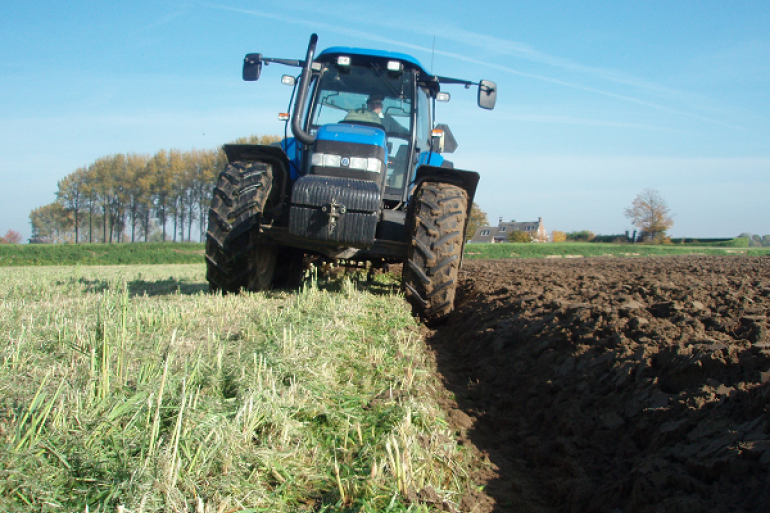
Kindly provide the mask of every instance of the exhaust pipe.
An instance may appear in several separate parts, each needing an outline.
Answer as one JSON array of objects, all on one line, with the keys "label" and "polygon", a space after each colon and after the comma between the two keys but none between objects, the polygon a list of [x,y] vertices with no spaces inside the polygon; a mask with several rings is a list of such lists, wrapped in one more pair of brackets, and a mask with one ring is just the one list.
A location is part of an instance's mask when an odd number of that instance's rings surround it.
[{"label": "exhaust pipe", "polygon": [[311,145],[315,140],[315,136],[309,134],[302,129],[301,124],[301,116],[304,109],[304,105],[306,100],[312,63],[318,38],[317,34],[313,33],[310,38],[308,49],[302,72],[298,89],[299,89],[295,103],[291,126],[293,133],[298,140],[306,145]]}]

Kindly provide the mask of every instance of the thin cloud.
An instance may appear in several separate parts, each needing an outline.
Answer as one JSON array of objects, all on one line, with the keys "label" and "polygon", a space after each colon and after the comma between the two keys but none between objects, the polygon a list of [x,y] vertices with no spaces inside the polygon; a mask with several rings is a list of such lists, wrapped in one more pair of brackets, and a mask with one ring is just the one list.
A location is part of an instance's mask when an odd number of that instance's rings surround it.
[{"label": "thin cloud", "polygon": [[550,55],[535,49],[525,43],[503,39],[493,36],[471,32],[452,26],[445,26],[440,29],[441,37],[464,45],[478,48],[487,53],[494,53],[513,57],[551,66],[566,71],[581,73],[639,89],[672,95],[682,96],[681,92],[655,83],[643,80],[609,69],[584,65],[567,59]]},{"label": "thin cloud", "polygon": [[685,133],[685,131],[674,129],[670,127],[633,123],[587,118],[582,118],[566,116],[560,116],[536,114],[518,114],[507,117],[508,120],[535,122],[535,123],[558,124],[615,128],[623,128],[636,129],[660,132],[681,133]]},{"label": "thin cloud", "polygon": [[137,32],[138,33],[146,32],[167,25],[182,16],[188,11],[188,7],[186,6],[181,8],[162,16],[158,17],[150,21],[140,28]]},{"label": "thin cloud", "polygon": [[[478,48],[486,54],[506,55],[536,63],[548,65],[562,70],[590,75],[610,81],[640,89],[668,95],[683,96],[680,91],[605,68],[584,65],[564,58],[547,54],[534,48],[527,43],[505,39],[487,34],[472,32],[451,24],[444,24],[426,29],[425,25],[402,19],[395,21],[388,19],[378,19],[376,26],[382,29],[402,30],[431,37],[438,33],[441,38],[458,43],[464,46]],[[409,45],[402,42],[374,35],[369,32],[348,29],[337,25],[325,25],[336,32],[349,34],[368,39],[407,47],[430,53],[434,50],[423,46]],[[347,21],[354,22],[359,26],[364,23],[371,23],[371,16],[365,13],[351,16],[349,10],[337,10],[337,16]],[[328,15],[330,9],[325,4],[321,9],[315,4],[306,4],[299,7],[295,6],[294,11],[305,12],[311,11]],[[315,21],[309,22],[262,12],[260,15],[313,27],[321,26]],[[212,6],[227,8],[219,4],[208,4]]]},{"label": "thin cloud", "polygon": [[437,51],[437,54],[444,55],[456,59],[495,69],[519,76],[525,77],[585,91],[644,106],[664,112],[688,117],[738,130],[743,130],[743,127],[722,122],[718,120],[672,108],[656,103],[647,101],[637,98],[608,91],[542,75],[523,72],[504,65],[483,61],[457,54]]},{"label": "thin cloud", "polygon": [[[537,51],[525,44],[446,27],[446,35],[441,35],[462,44],[479,47],[488,51],[492,48],[497,49],[505,49],[515,55],[523,56],[528,59],[575,71],[581,70],[585,73],[594,73],[616,82],[643,88],[674,92],[660,86],[635,79],[625,78],[615,72],[580,65],[561,58],[552,57]],[[745,128],[700,115],[695,114],[638,98],[543,75],[523,72],[511,67],[450,52],[435,50],[435,54],[524,77],[597,94],[636,104],[664,112],[687,117],[737,130]],[[304,20],[263,11],[232,7],[225,5],[207,2],[194,2],[200,5],[211,8],[236,12],[308,27],[316,31],[325,30],[330,32],[421,52],[434,53],[434,49],[378,35],[368,31],[359,30],[313,20]],[[424,28],[415,25],[390,23],[390,25],[377,24],[381,28],[385,26],[426,34]]]}]

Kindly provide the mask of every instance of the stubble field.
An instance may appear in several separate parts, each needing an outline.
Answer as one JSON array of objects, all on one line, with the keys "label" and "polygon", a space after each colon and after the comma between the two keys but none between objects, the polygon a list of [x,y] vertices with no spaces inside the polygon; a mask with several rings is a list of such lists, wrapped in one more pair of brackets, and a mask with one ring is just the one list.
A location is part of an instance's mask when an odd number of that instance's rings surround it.
[{"label": "stubble field", "polygon": [[471,486],[464,455],[468,450],[457,445],[435,398],[440,385],[419,335],[419,329],[393,282],[360,285],[347,279],[323,283],[310,276],[302,291],[231,295],[208,294],[202,264],[188,265],[87,267],[79,266],[0,268],[0,509],[4,512],[94,511],[159,512],[394,511],[427,510],[431,504],[457,503],[462,492]]}]

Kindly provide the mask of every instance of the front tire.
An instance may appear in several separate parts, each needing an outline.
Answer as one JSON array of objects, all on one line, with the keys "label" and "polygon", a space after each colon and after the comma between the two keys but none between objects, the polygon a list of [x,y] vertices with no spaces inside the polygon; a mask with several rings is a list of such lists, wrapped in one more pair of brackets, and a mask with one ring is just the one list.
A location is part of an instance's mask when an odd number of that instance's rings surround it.
[{"label": "front tire", "polygon": [[413,196],[413,212],[409,223],[411,240],[403,273],[403,283],[406,297],[412,306],[414,314],[420,317],[428,324],[433,324],[443,320],[453,311],[455,295],[464,242],[464,233],[467,215],[468,197],[465,190],[457,186],[445,183],[424,182]]},{"label": "front tire", "polygon": [[272,185],[272,167],[269,163],[249,161],[238,161],[228,164],[220,175],[210,204],[206,246],[207,279],[211,291],[221,291],[225,293],[234,293],[244,289],[251,291],[265,290],[270,287],[276,264],[277,246],[259,245],[259,227],[263,210]]}]

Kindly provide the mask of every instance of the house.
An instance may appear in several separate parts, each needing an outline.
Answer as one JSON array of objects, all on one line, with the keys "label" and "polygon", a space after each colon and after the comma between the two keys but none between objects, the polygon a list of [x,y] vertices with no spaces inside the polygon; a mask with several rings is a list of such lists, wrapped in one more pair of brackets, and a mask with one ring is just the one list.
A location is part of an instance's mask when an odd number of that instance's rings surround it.
[{"label": "house", "polygon": [[469,242],[472,243],[494,243],[507,242],[510,232],[521,231],[531,235],[534,241],[539,242],[546,242],[548,238],[541,216],[537,221],[531,222],[517,222],[512,220],[511,222],[503,222],[503,218],[499,218],[499,223],[497,227],[489,226],[483,226],[478,228]]}]

